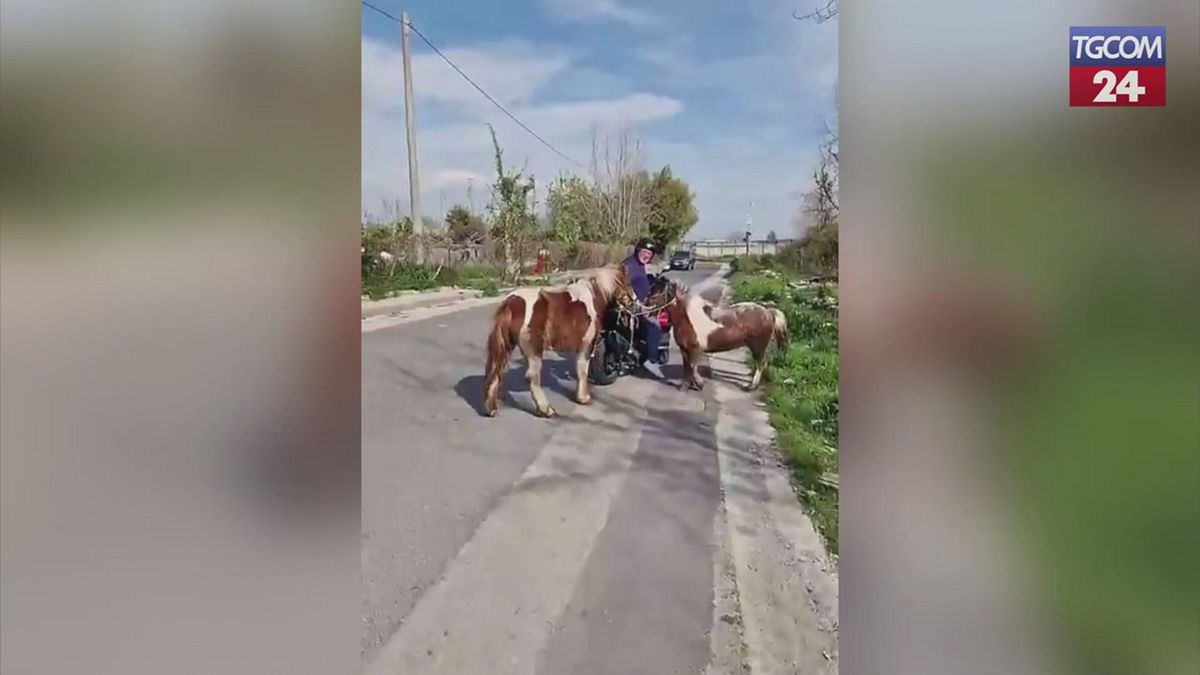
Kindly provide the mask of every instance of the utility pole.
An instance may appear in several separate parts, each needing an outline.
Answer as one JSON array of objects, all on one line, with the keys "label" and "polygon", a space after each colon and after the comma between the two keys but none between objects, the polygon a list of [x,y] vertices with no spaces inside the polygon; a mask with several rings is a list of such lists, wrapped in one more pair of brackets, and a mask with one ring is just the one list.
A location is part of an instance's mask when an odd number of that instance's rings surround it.
[{"label": "utility pole", "polygon": [[418,263],[423,262],[423,224],[421,218],[419,178],[415,132],[415,117],[409,39],[409,15],[404,11],[401,22],[401,36],[404,78],[405,115],[408,156],[410,199],[412,230],[415,243],[415,256]]},{"label": "utility pole", "polygon": [[475,214],[475,205],[473,199],[473,178],[468,178],[467,185],[467,195],[470,209],[470,213],[473,217]]},{"label": "utility pole", "polygon": [[753,200],[751,200],[748,207],[746,227],[746,230],[744,238],[746,250],[746,254],[749,255],[750,251],[750,244],[752,224],[751,212],[753,208]]}]

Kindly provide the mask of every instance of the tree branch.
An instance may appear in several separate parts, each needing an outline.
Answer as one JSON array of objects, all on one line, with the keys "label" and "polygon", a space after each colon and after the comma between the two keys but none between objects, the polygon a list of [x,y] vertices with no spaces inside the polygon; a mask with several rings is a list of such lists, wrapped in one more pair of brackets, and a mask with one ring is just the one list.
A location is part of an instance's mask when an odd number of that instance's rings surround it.
[{"label": "tree branch", "polygon": [[826,4],[802,15],[793,10],[792,17],[799,21],[806,21],[810,20],[818,24],[823,23],[832,19],[838,15],[839,11],[837,0],[827,0]]}]

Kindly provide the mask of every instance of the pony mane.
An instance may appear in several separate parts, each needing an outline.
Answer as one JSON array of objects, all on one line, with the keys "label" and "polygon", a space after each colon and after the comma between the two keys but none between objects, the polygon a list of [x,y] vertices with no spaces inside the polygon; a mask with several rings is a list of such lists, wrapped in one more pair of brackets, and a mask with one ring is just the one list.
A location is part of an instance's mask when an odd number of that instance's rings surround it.
[{"label": "pony mane", "polygon": [[617,283],[618,269],[612,266],[606,266],[595,271],[589,278],[593,287],[606,301],[611,300],[617,289],[618,281]]}]

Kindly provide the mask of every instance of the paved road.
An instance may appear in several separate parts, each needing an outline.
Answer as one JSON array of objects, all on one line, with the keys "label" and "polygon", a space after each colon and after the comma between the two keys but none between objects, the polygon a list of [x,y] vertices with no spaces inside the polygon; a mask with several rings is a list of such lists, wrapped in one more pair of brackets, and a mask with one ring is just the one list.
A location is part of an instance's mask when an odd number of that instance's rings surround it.
[{"label": "paved road", "polygon": [[[548,356],[543,381],[560,416],[550,421],[535,417],[520,365],[511,366],[498,419],[479,415],[485,335],[493,308],[490,303],[451,312],[436,310],[362,333],[362,363],[364,658],[371,673],[648,673],[827,672],[836,671],[836,583],[781,473],[760,460],[766,418],[750,397],[730,384],[715,383],[700,394],[676,389],[682,369],[666,368],[671,384],[631,376],[594,390],[591,406],[573,404],[569,361]],[[734,380],[745,376],[736,360],[713,362],[714,377]],[[711,267],[672,275],[690,286],[715,277]]]}]

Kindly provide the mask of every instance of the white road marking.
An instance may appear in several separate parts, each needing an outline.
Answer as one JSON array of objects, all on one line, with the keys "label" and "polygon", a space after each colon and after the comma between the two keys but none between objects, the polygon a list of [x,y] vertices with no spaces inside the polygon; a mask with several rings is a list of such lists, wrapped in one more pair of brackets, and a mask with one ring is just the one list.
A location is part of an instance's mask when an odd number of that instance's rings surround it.
[{"label": "white road marking", "polygon": [[[593,547],[608,518],[612,500],[618,492],[638,446],[648,398],[654,390],[654,383],[631,380],[620,391],[621,409],[608,408],[603,403],[574,407],[535,460],[447,567],[441,579],[429,588],[365,672],[369,675],[404,673],[487,673],[497,675],[535,672],[538,654],[571,597]],[[617,389],[605,392],[616,397]]]}]

